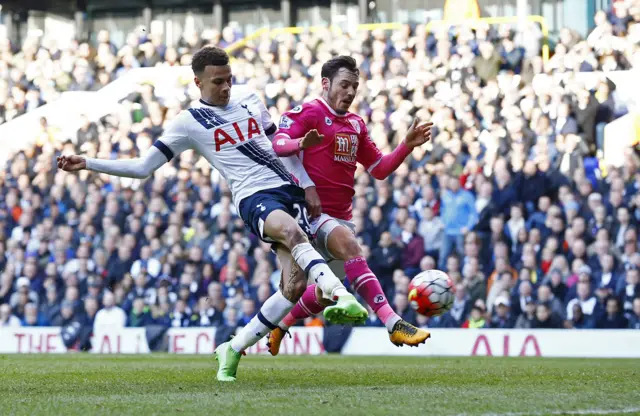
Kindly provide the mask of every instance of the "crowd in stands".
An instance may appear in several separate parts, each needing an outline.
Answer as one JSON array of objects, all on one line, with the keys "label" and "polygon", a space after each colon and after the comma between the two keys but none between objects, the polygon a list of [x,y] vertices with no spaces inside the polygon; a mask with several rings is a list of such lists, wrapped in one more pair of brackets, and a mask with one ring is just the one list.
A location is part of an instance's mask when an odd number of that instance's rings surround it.
[{"label": "crowd in stands", "polygon": [[[610,81],[600,74],[584,82],[580,76],[559,77],[579,71],[607,71],[640,67],[640,8],[619,1],[612,11],[595,13],[596,27],[585,40],[570,30],[562,30],[549,63],[540,58],[540,34],[535,25],[440,29],[427,33],[421,25],[394,32],[374,31],[338,36],[329,32],[261,38],[234,52],[235,81],[257,89],[276,120],[286,110],[319,93],[319,68],[332,54],[349,52],[360,63],[362,82],[352,110],[366,119],[371,138],[385,153],[400,143],[414,117],[435,122],[432,142],[416,150],[389,180],[376,181],[364,172],[358,172],[353,219],[370,264],[396,310],[408,321],[424,327],[555,328],[640,328],[640,164],[633,152],[626,152],[624,168],[611,168],[597,164],[602,147],[602,126],[627,112]],[[56,169],[55,158],[60,152],[111,158],[138,157],[162,134],[165,123],[198,96],[186,83],[171,97],[158,98],[153,85],[144,85],[120,103],[124,111],[94,121],[86,119],[75,137],[61,137],[45,118],[35,145],[13,155],[0,172],[0,326],[60,326],[75,334],[81,328],[214,326],[226,334],[245,324],[279,285],[280,271],[270,248],[249,234],[234,208],[225,182],[195,152],[187,151],[146,180],[126,180],[88,172],[69,174]],[[228,29],[185,37],[177,47],[166,47],[159,38],[132,33],[125,45],[112,45],[107,32],[100,32],[97,44],[79,43],[74,48],[59,50],[55,45],[29,39],[20,47],[5,40],[0,46],[0,116],[5,122],[55,99],[61,91],[99,89],[134,67],[188,65],[192,53],[206,43],[230,44],[242,35]],[[456,282],[456,297],[451,311],[436,319],[417,316],[407,301],[408,282],[421,270],[441,268]],[[383,327],[372,312],[366,325]],[[310,319],[301,324],[322,325],[320,318]]]}]

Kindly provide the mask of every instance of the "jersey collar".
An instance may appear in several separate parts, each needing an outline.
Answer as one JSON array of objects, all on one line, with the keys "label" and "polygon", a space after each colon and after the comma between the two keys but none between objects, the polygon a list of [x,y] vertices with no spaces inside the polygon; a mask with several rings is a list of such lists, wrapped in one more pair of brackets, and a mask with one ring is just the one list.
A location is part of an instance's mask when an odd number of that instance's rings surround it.
[{"label": "jersey collar", "polygon": [[227,110],[231,105],[231,100],[228,105],[224,107],[216,106],[200,98],[199,101],[200,103],[210,107],[218,108],[223,110]]},{"label": "jersey collar", "polygon": [[345,116],[349,113],[341,114],[337,113],[334,109],[332,109],[330,105],[325,101],[323,97],[319,97],[319,100],[334,116],[339,117],[347,117]]}]

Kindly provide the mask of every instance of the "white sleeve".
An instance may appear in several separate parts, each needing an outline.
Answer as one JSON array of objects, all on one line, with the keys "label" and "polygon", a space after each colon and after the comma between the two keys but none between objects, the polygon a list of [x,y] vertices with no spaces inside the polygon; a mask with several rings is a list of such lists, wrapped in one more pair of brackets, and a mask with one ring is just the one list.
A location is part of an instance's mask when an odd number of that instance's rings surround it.
[{"label": "white sleeve", "polygon": [[98,159],[86,158],[86,168],[89,170],[116,176],[140,179],[146,178],[168,161],[164,154],[157,147],[151,147],[144,157],[140,158],[116,160]]},{"label": "white sleeve", "polygon": [[157,140],[145,155],[140,158],[120,160],[110,160],[86,158],[86,169],[98,172],[116,176],[142,179],[148,177],[156,170],[169,161],[177,154],[179,154],[190,147],[190,143],[183,119],[183,112],[178,117],[169,123],[161,138]]},{"label": "white sleeve", "polygon": [[297,155],[291,155],[293,156],[283,157],[280,158],[287,169],[299,182],[300,186],[304,189],[310,187],[315,186],[314,182],[310,178],[307,173],[304,167],[302,162]]}]

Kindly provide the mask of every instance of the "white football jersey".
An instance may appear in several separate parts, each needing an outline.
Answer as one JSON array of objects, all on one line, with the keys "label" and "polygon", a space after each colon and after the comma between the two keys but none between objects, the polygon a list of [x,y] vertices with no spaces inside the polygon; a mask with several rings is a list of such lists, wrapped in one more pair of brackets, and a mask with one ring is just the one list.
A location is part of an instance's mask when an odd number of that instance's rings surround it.
[{"label": "white football jersey", "polygon": [[273,134],[277,129],[267,109],[255,93],[244,88],[234,86],[231,90],[231,99],[226,107],[211,106],[202,100],[195,106],[181,112],[175,119],[170,122],[161,138],[154,143],[155,147],[162,151],[169,160],[184,150],[193,149],[202,155],[227,181],[237,210],[241,200],[261,190],[274,188],[295,183],[291,175],[276,155],[268,136]]}]

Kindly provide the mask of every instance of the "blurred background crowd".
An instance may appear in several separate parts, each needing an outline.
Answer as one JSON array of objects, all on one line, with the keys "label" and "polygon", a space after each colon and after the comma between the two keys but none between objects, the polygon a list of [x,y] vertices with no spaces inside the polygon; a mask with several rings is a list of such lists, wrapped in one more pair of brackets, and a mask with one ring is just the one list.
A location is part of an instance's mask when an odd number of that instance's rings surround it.
[{"label": "blurred background crowd", "polygon": [[[427,32],[422,25],[407,25],[400,31],[362,31],[350,36],[324,32],[260,37],[233,52],[235,82],[258,90],[276,121],[283,112],[320,93],[319,70],[322,63],[336,53],[350,53],[360,63],[362,85],[352,109],[366,120],[372,140],[386,153],[399,144],[414,117],[434,122],[433,141],[418,148],[388,180],[378,181],[359,171],[353,208],[356,233],[393,307],[408,321],[423,327],[554,328],[640,328],[640,173],[638,157],[629,149],[622,169],[601,164],[604,125],[628,112],[612,82],[597,72],[640,68],[640,7],[621,1],[613,9],[595,13],[595,27],[586,39],[564,28],[548,63],[540,55],[541,34],[536,25],[435,28]],[[55,157],[61,153],[78,153],[105,158],[132,158],[144,153],[162,133],[164,124],[198,97],[189,79],[174,86],[142,84],[120,103],[120,110],[96,121],[85,118],[75,137],[65,137],[43,117],[34,145],[12,155],[0,173],[0,326],[59,326],[66,329],[73,344],[82,347],[94,327],[171,327],[216,326],[221,334],[230,334],[249,320],[277,287],[281,271],[269,248],[248,233],[232,204],[226,183],[197,154],[187,151],[146,180],[119,179],[93,173],[68,174],[56,169]],[[63,91],[96,91],[136,67],[189,65],[192,53],[204,44],[230,45],[244,35],[234,27],[186,35],[175,47],[165,47],[160,38],[134,32],[117,48],[104,30],[94,43],[79,42],[66,50],[30,37],[19,46],[5,39],[0,44],[0,119],[9,121],[56,99]],[[419,271],[435,268],[445,270],[456,283],[456,298],[451,311],[437,318],[418,317],[407,303],[407,284]],[[383,327],[372,312],[366,325]],[[320,318],[310,318],[302,325],[324,325]],[[577,71],[595,73],[586,79],[574,75]]]}]

